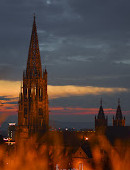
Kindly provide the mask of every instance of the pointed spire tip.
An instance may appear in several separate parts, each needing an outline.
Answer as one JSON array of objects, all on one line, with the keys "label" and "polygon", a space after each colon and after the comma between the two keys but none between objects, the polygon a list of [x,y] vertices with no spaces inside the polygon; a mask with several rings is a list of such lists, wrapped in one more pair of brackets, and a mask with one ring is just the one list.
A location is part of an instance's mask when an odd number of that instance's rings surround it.
[{"label": "pointed spire tip", "polygon": [[102,107],[102,98],[101,96],[100,104]]},{"label": "pointed spire tip", "polygon": [[120,105],[120,98],[118,98],[118,105]]},{"label": "pointed spire tip", "polygon": [[34,20],[34,24],[35,22],[36,16],[34,12],[34,18],[33,16]]}]

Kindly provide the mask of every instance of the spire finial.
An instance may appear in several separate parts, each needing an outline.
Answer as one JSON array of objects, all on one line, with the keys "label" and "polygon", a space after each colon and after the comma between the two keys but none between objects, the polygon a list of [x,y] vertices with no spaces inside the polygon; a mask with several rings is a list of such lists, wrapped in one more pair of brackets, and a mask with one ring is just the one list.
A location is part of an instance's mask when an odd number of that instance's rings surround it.
[{"label": "spire finial", "polygon": [[102,98],[101,96],[100,104],[102,107]]},{"label": "spire finial", "polygon": [[27,67],[26,71],[27,77],[31,77],[29,78],[36,77],[41,77],[42,75],[42,69],[40,55],[38,40],[37,29],[35,18],[35,14],[34,17],[32,28],[32,31],[30,43],[29,50],[27,65]]},{"label": "spire finial", "polygon": [[120,98],[118,98],[118,105],[120,105]]},{"label": "spire finial", "polygon": [[34,21],[35,23],[35,19],[36,17],[34,12],[34,14]]}]

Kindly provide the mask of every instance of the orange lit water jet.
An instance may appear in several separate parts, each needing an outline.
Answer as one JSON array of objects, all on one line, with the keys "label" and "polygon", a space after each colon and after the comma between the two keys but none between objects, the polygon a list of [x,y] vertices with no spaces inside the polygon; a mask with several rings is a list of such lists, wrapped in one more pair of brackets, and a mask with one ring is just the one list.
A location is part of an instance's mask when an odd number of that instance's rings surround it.
[{"label": "orange lit water jet", "polygon": [[30,170],[28,169],[34,170],[38,169],[39,170],[48,170],[57,169],[61,170],[62,168],[66,169],[68,168],[80,170],[79,167],[80,167],[84,170],[105,170],[109,169],[116,170],[128,170],[130,169],[130,165],[129,161],[130,157],[130,147],[129,142],[125,143],[118,141],[115,142],[114,146],[112,146],[108,140],[103,136],[98,136],[93,135],[89,137],[93,157],[91,163],[87,157],[86,155],[86,160],[85,158],[84,160],[85,156],[82,151],[82,156],[80,156],[80,148],[75,152],[79,153],[79,157],[75,157],[72,151],[74,149],[74,145],[72,143],[71,147],[66,146],[63,139],[63,136],[56,132],[51,132],[51,134],[41,137],[39,139],[35,137],[31,137],[31,138],[26,140],[22,140],[22,139],[15,143],[17,144],[12,146],[7,146],[4,144],[0,145],[0,169],[5,170],[9,169],[12,170],[21,170],[25,169]]}]

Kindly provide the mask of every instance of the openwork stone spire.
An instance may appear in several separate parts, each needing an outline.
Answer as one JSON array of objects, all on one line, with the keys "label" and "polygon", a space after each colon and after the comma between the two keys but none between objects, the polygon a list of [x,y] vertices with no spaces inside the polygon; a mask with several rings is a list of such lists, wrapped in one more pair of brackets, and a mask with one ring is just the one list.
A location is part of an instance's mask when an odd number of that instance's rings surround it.
[{"label": "openwork stone spire", "polygon": [[37,77],[35,78],[42,77],[42,70],[41,63],[40,54],[38,41],[37,30],[35,18],[35,15],[34,18],[32,31],[30,43],[28,56],[27,67],[26,74],[28,77],[26,78],[32,78]]},{"label": "openwork stone spire", "polygon": [[40,55],[38,40],[37,30],[36,26],[35,15],[34,18],[32,31],[29,49],[27,65],[27,68],[23,75],[23,81],[19,101],[18,121],[19,133],[23,137],[25,133],[27,137],[35,133],[42,133],[48,130],[49,124],[49,117],[48,104],[47,83],[47,69],[43,70],[43,76],[42,73],[42,69]]}]

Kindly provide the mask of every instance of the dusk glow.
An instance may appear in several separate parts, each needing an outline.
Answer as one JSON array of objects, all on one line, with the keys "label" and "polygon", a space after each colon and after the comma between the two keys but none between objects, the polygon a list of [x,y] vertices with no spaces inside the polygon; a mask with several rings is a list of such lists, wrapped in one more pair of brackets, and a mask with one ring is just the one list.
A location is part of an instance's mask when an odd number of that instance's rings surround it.
[{"label": "dusk glow", "polygon": [[[106,88],[100,87],[84,86],[86,87],[80,86],[69,85],[61,86],[56,86],[48,85],[48,91],[49,99],[51,100],[63,98],[67,98],[75,96],[87,96],[91,95],[96,96],[100,96],[104,94],[108,94],[108,95],[120,93],[125,93],[129,92],[129,89],[125,88]],[[17,115],[18,107],[18,102],[19,94],[21,90],[20,85],[21,87],[21,82],[19,81],[5,81],[1,80],[0,83],[0,97],[1,95],[0,102],[1,102],[0,113],[4,113],[10,115]],[[96,115],[98,112],[99,108],[82,108],[75,106],[77,107],[59,107],[55,106],[57,107],[50,107],[49,110],[51,111],[50,114],[53,115],[93,115],[91,114]],[[108,108],[104,108],[105,113],[108,114],[115,114],[116,110],[117,109]],[[128,114],[129,116],[130,111],[123,111],[124,114]]]},{"label": "dusk glow", "polygon": [[86,0],[82,1],[78,0],[2,0],[0,3],[0,66],[0,170],[83,170],[130,170],[130,68],[130,0],[110,0],[106,1],[102,0]]},{"label": "dusk glow", "polygon": [[[69,85],[61,86],[56,86],[48,85],[48,92],[49,98],[50,100],[55,99],[77,96],[87,96],[91,95],[96,96],[100,96],[104,94],[108,94],[109,95],[119,93],[126,93],[130,90],[126,88],[104,88],[104,87],[80,86]],[[2,113],[9,113],[9,115],[17,115],[18,105],[17,106],[19,95],[19,94],[21,90],[20,85],[21,87],[21,82],[19,81],[5,81],[1,80],[0,83],[0,93],[1,99],[0,99],[2,108],[1,106],[0,111]],[[86,108],[72,107],[68,106],[70,107],[50,107],[51,113],[49,114],[56,115],[60,114],[63,115],[87,115],[92,114],[96,115],[98,112],[98,108]],[[105,108],[104,110],[106,114],[115,114],[116,109],[109,108]],[[129,113],[129,111],[124,111],[124,113]]]},{"label": "dusk glow", "polygon": [[[109,88],[101,87],[83,86],[66,85],[62,86],[56,86],[48,85],[48,91],[49,99],[52,99],[66,97],[77,96],[94,95],[112,94],[122,92],[128,92],[129,90],[130,89],[124,88],[113,88],[107,87]],[[0,96],[17,97],[18,97],[21,90],[20,88],[21,82],[19,81],[5,81],[1,80],[0,83]]]}]

